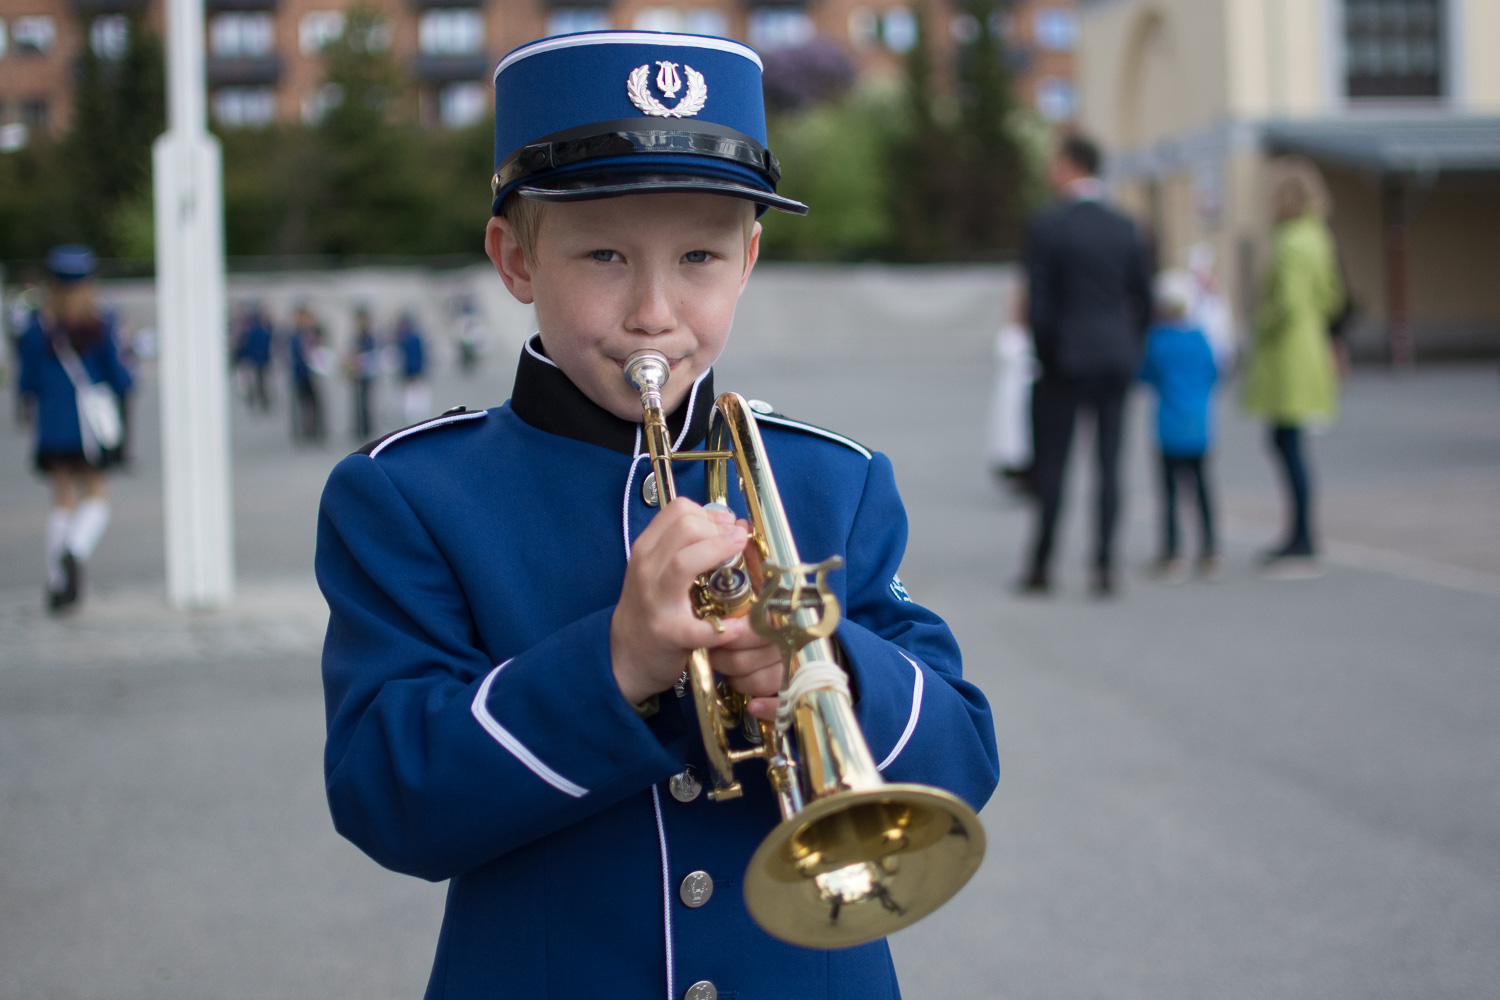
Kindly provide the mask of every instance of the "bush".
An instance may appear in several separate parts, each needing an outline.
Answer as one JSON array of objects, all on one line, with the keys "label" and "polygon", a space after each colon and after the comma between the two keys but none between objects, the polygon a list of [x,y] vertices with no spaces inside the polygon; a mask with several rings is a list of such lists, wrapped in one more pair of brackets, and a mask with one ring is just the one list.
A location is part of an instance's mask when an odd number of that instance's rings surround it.
[{"label": "bush", "polygon": [[896,235],[891,174],[888,151],[902,131],[899,91],[888,86],[854,93],[805,111],[773,117],[769,123],[770,146],[782,163],[783,177],[777,191],[811,206],[806,218],[770,211],[763,216],[762,254],[770,259],[847,260],[878,258],[888,255]]}]

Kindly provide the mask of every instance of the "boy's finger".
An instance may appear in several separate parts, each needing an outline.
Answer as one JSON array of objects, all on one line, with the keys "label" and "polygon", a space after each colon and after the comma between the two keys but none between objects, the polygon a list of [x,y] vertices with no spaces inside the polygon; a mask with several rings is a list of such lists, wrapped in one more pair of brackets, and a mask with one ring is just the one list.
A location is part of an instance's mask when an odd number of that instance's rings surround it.
[{"label": "boy's finger", "polygon": [[758,697],[747,700],[746,711],[753,717],[767,722],[774,721],[777,713],[778,697]]},{"label": "boy's finger", "polygon": [[684,591],[696,577],[713,569],[742,550],[747,541],[744,531],[737,527],[730,527],[724,533],[695,541],[681,548],[670,558],[663,579],[670,579],[674,585],[679,581]]}]

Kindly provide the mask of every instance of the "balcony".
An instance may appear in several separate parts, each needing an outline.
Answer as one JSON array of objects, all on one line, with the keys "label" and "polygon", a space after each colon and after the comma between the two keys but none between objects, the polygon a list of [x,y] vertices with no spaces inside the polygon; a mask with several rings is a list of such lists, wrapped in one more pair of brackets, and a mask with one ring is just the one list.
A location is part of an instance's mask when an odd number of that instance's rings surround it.
[{"label": "balcony", "polygon": [[473,80],[488,80],[493,64],[490,55],[482,53],[459,55],[417,55],[412,62],[413,75],[420,83],[442,83]]},{"label": "balcony", "polygon": [[73,0],[72,5],[75,12],[86,17],[90,17],[108,14],[117,14],[144,11],[148,5],[148,0]]},{"label": "balcony", "polygon": [[273,85],[278,82],[281,71],[281,58],[275,55],[254,57],[239,57],[227,58],[210,56],[206,62],[207,83],[210,87],[229,86],[258,86]]}]

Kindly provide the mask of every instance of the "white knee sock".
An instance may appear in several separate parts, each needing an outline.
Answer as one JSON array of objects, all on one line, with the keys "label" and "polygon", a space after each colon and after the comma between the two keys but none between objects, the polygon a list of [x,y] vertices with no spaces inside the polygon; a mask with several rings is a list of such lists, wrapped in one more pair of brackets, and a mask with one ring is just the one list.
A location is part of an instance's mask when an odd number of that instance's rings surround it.
[{"label": "white knee sock", "polygon": [[66,548],[68,535],[74,512],[70,509],[61,507],[53,507],[49,513],[46,527],[45,544],[45,557],[48,589],[55,591],[60,590],[65,582],[61,564],[62,556]]},{"label": "white knee sock", "polygon": [[104,531],[109,519],[109,506],[105,500],[93,498],[81,500],[74,514],[67,536],[67,548],[81,563],[88,560]]}]

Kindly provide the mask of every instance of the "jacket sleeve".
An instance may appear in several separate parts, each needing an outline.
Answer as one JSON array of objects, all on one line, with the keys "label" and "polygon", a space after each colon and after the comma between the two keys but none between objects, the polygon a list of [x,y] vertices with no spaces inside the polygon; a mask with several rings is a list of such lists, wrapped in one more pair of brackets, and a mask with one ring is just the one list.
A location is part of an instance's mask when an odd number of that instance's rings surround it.
[{"label": "jacket sleeve", "polygon": [[103,362],[104,366],[103,378],[121,399],[127,396],[133,385],[133,377],[121,358],[116,331],[111,324],[101,349],[104,354]]},{"label": "jacket sleeve", "polygon": [[17,394],[23,396],[36,396],[40,391],[40,363],[42,359],[40,352],[41,334],[32,325],[23,333],[18,346],[19,360],[17,378]]},{"label": "jacket sleeve", "polygon": [[1130,227],[1128,290],[1131,302],[1134,308],[1137,342],[1143,343],[1151,326],[1153,314],[1153,301],[1151,267],[1147,248],[1138,228],[1133,223]]},{"label": "jacket sleeve", "polygon": [[609,668],[608,633],[612,606],[582,617],[497,666],[476,644],[474,618],[485,610],[470,607],[457,577],[417,515],[375,459],[357,453],[341,462],[331,475],[320,506],[316,569],[331,614],[322,658],[328,731],[324,777],[336,829],[385,867],[435,880],[446,879],[586,817],[669,775],[681,767],[652,729],[622,698]]},{"label": "jacket sleeve", "polygon": [[962,677],[961,656],[953,635],[941,618],[909,599],[898,575],[907,537],[907,522],[888,458],[877,452],[870,462],[864,490],[848,544],[848,607],[837,636],[849,662],[859,700],[855,708],[872,754],[887,780],[920,782],[940,786],[960,795],[977,810],[992,794],[998,779],[998,757],[991,713],[985,695]]},{"label": "jacket sleeve", "polygon": [[1031,330],[1036,357],[1044,369],[1051,366],[1055,355],[1056,330],[1058,321],[1057,284],[1055,269],[1049,249],[1044,217],[1034,217],[1027,225],[1024,237],[1023,260],[1028,285],[1027,322]]}]

